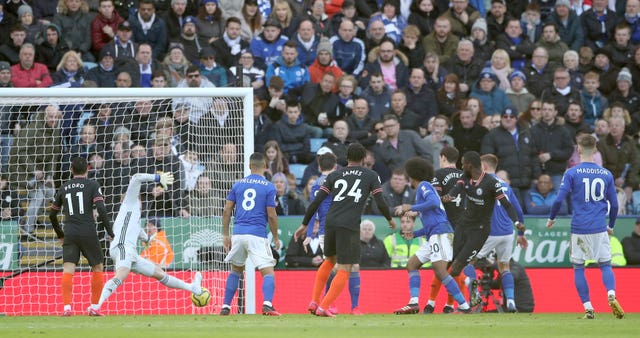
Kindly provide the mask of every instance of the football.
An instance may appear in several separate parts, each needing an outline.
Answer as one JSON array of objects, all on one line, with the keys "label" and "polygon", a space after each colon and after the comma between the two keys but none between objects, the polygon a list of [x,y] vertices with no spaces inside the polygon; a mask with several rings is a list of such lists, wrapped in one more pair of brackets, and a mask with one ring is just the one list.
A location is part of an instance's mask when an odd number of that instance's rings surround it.
[{"label": "football", "polygon": [[202,289],[202,293],[199,295],[192,294],[191,297],[192,302],[194,306],[199,307],[203,307],[209,304],[211,300],[211,295],[209,290],[203,287]]}]

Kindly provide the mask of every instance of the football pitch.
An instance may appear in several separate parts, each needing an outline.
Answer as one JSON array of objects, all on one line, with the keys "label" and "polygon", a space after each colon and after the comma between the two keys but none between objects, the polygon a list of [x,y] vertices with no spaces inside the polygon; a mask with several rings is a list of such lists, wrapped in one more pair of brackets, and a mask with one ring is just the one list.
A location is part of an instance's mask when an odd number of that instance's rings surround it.
[{"label": "football pitch", "polygon": [[265,317],[258,315],[234,315],[227,317],[211,315],[159,316],[111,316],[100,318],[81,316],[66,318],[50,316],[46,317],[0,317],[0,337],[53,337],[76,338],[99,337],[124,338],[145,337],[149,338],[164,337],[244,337],[277,338],[294,337],[299,338],[322,337],[326,338],[375,337],[526,337],[639,337],[640,313],[628,314],[621,320],[616,319],[609,313],[596,313],[596,320],[582,320],[579,313],[551,314],[484,314],[462,315],[368,315],[360,316],[340,315],[335,318],[321,318],[308,315],[284,315],[280,317]]}]

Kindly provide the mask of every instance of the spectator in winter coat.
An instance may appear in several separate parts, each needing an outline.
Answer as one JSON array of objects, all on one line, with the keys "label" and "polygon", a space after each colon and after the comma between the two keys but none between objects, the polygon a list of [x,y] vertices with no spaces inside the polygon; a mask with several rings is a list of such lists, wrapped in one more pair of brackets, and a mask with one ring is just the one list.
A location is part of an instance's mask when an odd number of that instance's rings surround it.
[{"label": "spectator in winter coat", "polygon": [[342,70],[333,59],[333,47],[328,38],[321,38],[317,46],[316,58],[309,67],[310,80],[315,83],[319,83],[325,73],[332,72],[338,78],[342,77],[343,72]]},{"label": "spectator in winter coat", "polygon": [[21,47],[19,57],[20,61],[18,64],[11,66],[14,87],[42,87],[40,88],[48,87],[53,83],[48,70],[45,65],[34,61],[35,57],[35,49],[33,45],[29,43],[26,43]]},{"label": "spectator in winter coat", "polygon": [[505,91],[506,94],[516,111],[520,113],[527,111],[531,103],[535,100],[535,96],[529,92],[525,87],[527,79],[525,75],[520,71],[516,70],[509,75],[510,88]]},{"label": "spectator in winter coat", "polygon": [[309,164],[315,156],[310,152],[309,127],[305,122],[298,123],[301,111],[301,104],[297,101],[289,100],[286,104],[286,120],[281,120],[276,123],[275,128],[275,137],[283,152],[287,157],[290,164],[298,163]]},{"label": "spectator in winter coat", "polygon": [[533,173],[532,168],[537,164],[536,153],[535,155],[531,134],[528,128],[518,123],[517,119],[518,113],[513,107],[507,107],[502,112],[499,126],[491,130],[482,140],[481,154],[494,154],[499,159],[497,170],[505,170],[509,174],[510,180],[510,185],[521,203],[526,192],[530,188],[533,177]]},{"label": "spectator in winter coat", "polygon": [[261,34],[251,40],[250,48],[255,58],[256,67],[265,69],[274,62],[281,56],[281,52],[285,43],[289,40],[287,37],[281,34],[282,29],[280,23],[274,20],[269,20],[263,25],[264,29]]},{"label": "spectator in winter coat", "polygon": [[480,79],[471,92],[470,96],[477,98],[481,101],[485,113],[488,115],[500,114],[506,107],[512,105],[504,91],[498,87],[498,80],[496,76],[490,68],[485,68],[480,75]]},{"label": "spectator in winter coat", "polygon": [[636,219],[636,220],[634,229],[630,236],[626,237],[622,239],[622,243],[624,254],[628,265],[640,265],[640,218]]},{"label": "spectator in winter coat", "polygon": [[360,267],[389,268],[390,266],[390,259],[383,242],[375,236],[375,224],[371,221],[365,218],[360,225],[360,242],[361,248]]},{"label": "spectator in winter coat", "polygon": [[607,98],[603,96],[598,89],[600,84],[598,75],[594,72],[588,72],[584,78],[584,87],[581,93],[581,100],[585,111],[584,114],[584,120],[588,125],[593,126],[596,120],[603,116],[603,112],[609,106]]},{"label": "spectator in winter coat", "polygon": [[98,13],[91,24],[92,51],[95,55],[99,54],[103,47],[114,39],[119,24],[125,20],[115,10],[113,0],[101,0],[99,3]]},{"label": "spectator in winter coat", "polygon": [[144,42],[149,43],[153,48],[153,54],[155,58],[161,60],[164,58],[168,41],[168,36],[166,23],[156,13],[155,5],[153,0],[140,0],[139,2],[137,15],[130,16],[128,20],[131,24],[133,33],[133,39],[135,42],[140,44]]},{"label": "spectator in winter coat", "polygon": [[592,0],[592,7],[581,14],[580,18],[584,32],[585,41],[584,44],[594,50],[605,46],[610,41],[613,36],[614,29],[618,21],[618,16],[615,12],[608,9],[608,0]]},{"label": "spectator in winter coat", "polygon": [[[559,191],[554,187],[550,176],[545,174],[538,176],[537,181],[525,195],[524,202],[524,207],[526,214],[535,215],[548,215]],[[558,213],[560,215],[564,215],[568,214],[566,201],[562,201],[562,204]]]},{"label": "spectator in winter coat", "polygon": [[570,103],[576,102],[580,103],[582,100],[580,91],[571,84],[571,76],[568,70],[563,67],[557,67],[553,73],[553,85],[549,88],[544,89],[541,96],[544,100],[550,100],[555,102],[559,116],[565,116],[568,107]]},{"label": "spectator in winter coat", "polygon": [[553,80],[554,72],[556,65],[549,62],[549,58],[548,53],[544,47],[537,47],[534,51],[531,60],[522,70],[527,77],[527,89],[534,95],[540,98],[544,90],[551,87]]},{"label": "spectator in winter coat", "polygon": [[52,22],[61,28],[62,36],[69,44],[72,49],[81,53],[83,61],[95,62],[95,58],[91,51],[92,44],[91,27],[93,19],[93,15],[89,11],[89,6],[85,0],[77,1],[72,1],[66,0],[59,3],[58,13],[53,18]]},{"label": "spectator in winter coat", "polygon": [[[266,80],[267,85],[269,85],[269,80],[276,75],[280,77],[284,80],[284,93],[286,94],[293,88],[299,87],[310,81],[309,71],[298,59],[297,43],[294,41],[287,41],[284,45],[280,56],[276,59],[267,67]],[[267,26],[267,30],[271,28]]]},{"label": "spectator in winter coat", "polygon": [[337,64],[344,72],[358,77],[364,68],[366,53],[363,41],[355,37],[355,26],[353,22],[349,20],[344,20],[340,25],[338,32],[338,35],[331,37],[330,41],[333,47],[333,57]]}]

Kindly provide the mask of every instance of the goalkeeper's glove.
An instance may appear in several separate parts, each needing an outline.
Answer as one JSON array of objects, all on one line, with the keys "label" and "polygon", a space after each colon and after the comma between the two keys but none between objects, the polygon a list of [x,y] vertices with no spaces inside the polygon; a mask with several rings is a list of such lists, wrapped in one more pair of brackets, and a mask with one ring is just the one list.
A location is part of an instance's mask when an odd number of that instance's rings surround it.
[{"label": "goalkeeper's glove", "polygon": [[159,178],[160,176],[159,182],[163,188],[163,189],[167,190],[167,188],[168,186],[173,184],[174,180],[173,174],[171,173],[163,173],[159,174]]}]

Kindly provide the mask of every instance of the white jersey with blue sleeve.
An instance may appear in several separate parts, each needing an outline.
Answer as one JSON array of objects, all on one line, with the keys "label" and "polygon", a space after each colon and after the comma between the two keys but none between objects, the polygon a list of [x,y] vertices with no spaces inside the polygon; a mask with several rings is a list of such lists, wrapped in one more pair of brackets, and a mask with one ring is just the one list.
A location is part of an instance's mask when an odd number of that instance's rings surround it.
[{"label": "white jersey with blue sleeve", "polygon": [[226,199],[235,203],[234,235],[254,235],[260,237],[267,238],[267,226],[268,222],[267,207],[276,207],[276,191],[275,186],[261,175],[252,174],[235,183],[232,187]]},{"label": "white jersey with blue sleeve", "polygon": [[438,193],[432,185],[429,182],[423,181],[419,183],[416,192],[416,203],[411,207],[411,211],[416,211],[420,213],[420,218],[423,226],[421,230],[414,231],[414,237],[424,236],[428,239],[433,235],[438,234],[453,233],[453,229],[447,217],[445,209]]},{"label": "white jersey with blue sleeve", "polygon": [[[506,210],[502,206],[498,200],[495,205],[491,220],[490,236],[501,236],[513,234],[514,225]],[[520,222],[524,223],[524,217],[522,209],[515,194],[509,184],[499,178],[495,174],[491,174],[501,183],[503,192],[505,196],[515,209]]]},{"label": "white jersey with blue sleeve", "polygon": [[560,207],[562,201],[571,193],[571,203],[573,210],[571,221],[571,234],[591,234],[605,232],[607,228],[607,214],[609,214],[609,227],[613,229],[618,209],[618,204],[613,176],[610,171],[592,162],[584,162],[569,169],[565,173],[557,196],[550,213],[550,219],[554,219]]}]

